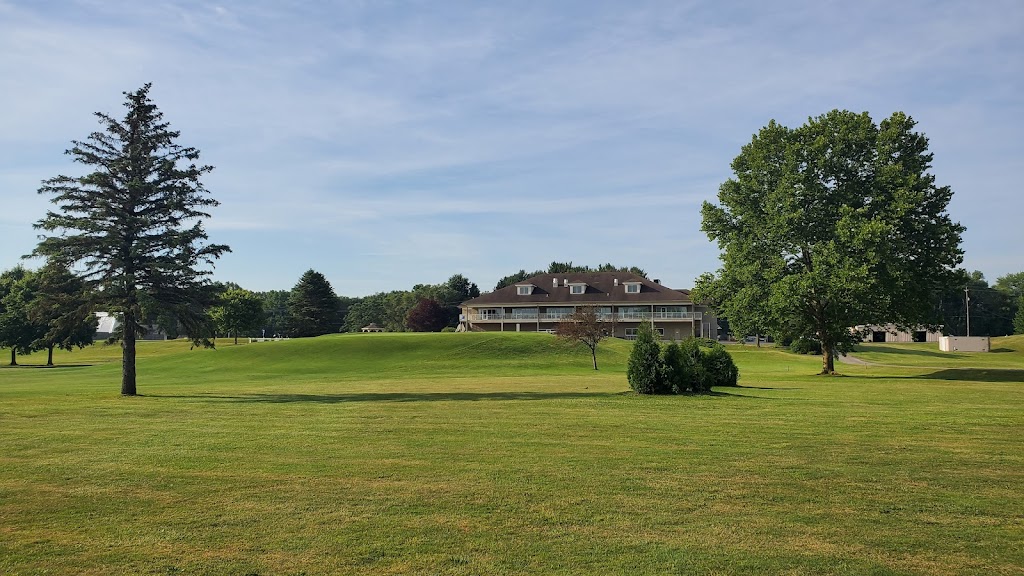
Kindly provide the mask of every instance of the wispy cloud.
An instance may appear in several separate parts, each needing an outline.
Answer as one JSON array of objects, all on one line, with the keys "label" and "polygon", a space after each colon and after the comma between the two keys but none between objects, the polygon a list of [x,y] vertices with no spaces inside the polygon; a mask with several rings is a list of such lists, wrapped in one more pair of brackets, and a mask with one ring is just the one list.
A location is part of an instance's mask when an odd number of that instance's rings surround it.
[{"label": "wispy cloud", "polygon": [[342,292],[355,293],[404,287],[462,271],[483,286],[516,269],[538,267],[554,259],[639,264],[674,285],[687,286],[698,273],[717,267],[717,250],[699,231],[699,202],[713,198],[740,146],[771,117],[792,125],[836,107],[870,111],[878,118],[900,109],[912,114],[931,138],[939,182],[956,184],[955,216],[967,224],[968,265],[983,266],[990,277],[1021,268],[1013,246],[1024,241],[1010,215],[1020,211],[1020,201],[1005,191],[1024,148],[1014,130],[1023,120],[1024,5],[1014,1],[869,3],[806,2],[720,4],[692,1],[525,3],[512,6],[459,2],[437,4],[223,2],[82,0],[75,2],[0,2],[0,110],[0,221],[0,262],[11,262],[35,241],[31,223],[41,218],[46,202],[34,196],[40,179],[81,168],[61,163],[67,143],[97,129],[91,111],[120,112],[120,93],[152,80],[154,98],[185,143],[201,148],[204,160],[218,166],[206,183],[222,203],[207,228],[237,245],[217,272],[252,288],[285,287],[301,266],[321,268]]}]

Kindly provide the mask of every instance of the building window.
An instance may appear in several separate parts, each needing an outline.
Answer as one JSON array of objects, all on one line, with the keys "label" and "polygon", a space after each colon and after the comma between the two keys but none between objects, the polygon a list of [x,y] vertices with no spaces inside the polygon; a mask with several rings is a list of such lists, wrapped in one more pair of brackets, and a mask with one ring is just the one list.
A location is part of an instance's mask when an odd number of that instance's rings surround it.
[{"label": "building window", "polygon": [[[635,340],[637,336],[637,328],[625,328],[625,340]],[[655,328],[655,332],[660,338],[664,338],[664,328]]]},{"label": "building window", "polygon": [[632,283],[628,284],[625,284],[626,293],[640,293],[641,284],[637,283]]},{"label": "building window", "polygon": [[517,286],[517,294],[521,296],[531,295],[533,290],[533,285],[528,285],[526,286]]},{"label": "building window", "polygon": [[480,308],[478,318],[481,320],[496,320],[502,318],[502,311],[498,309],[494,308],[486,308],[481,310]]},{"label": "building window", "polygon": [[537,308],[513,308],[511,311],[511,318],[518,320],[537,320]]},{"label": "building window", "polygon": [[585,294],[586,285],[580,284],[574,284],[570,286],[570,294]]},{"label": "building window", "polygon": [[564,319],[572,314],[575,309],[571,307],[548,307],[541,316],[541,320],[551,320],[555,321]]}]

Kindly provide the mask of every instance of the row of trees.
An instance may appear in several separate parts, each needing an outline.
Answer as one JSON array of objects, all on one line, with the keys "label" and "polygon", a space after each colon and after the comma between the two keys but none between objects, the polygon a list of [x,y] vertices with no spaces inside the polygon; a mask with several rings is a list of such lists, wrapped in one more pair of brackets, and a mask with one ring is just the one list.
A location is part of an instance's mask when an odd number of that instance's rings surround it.
[{"label": "row of trees", "polygon": [[643,269],[633,266],[627,267],[614,265],[610,263],[602,264],[596,267],[592,267],[584,265],[575,265],[571,262],[562,262],[552,261],[546,270],[539,270],[532,272],[528,272],[524,269],[500,279],[493,290],[497,290],[525,280],[534,276],[546,274],[602,272],[626,272],[647,278],[647,274]]},{"label": "row of trees", "polygon": [[1011,334],[1024,334],[1024,272],[1009,274],[1000,277],[990,286],[981,271],[968,272],[958,268],[956,282],[944,292],[939,303],[943,333],[955,335],[967,335],[968,312],[970,319],[970,334],[980,336],[999,336]]},{"label": "row of trees", "polygon": [[17,266],[0,274],[0,348],[8,348],[11,354],[10,365],[17,365],[17,354],[26,354],[39,350],[47,350],[47,365],[53,365],[53,352],[55,348],[69,350],[91,344],[96,330],[97,320],[90,308],[86,290],[82,281],[60,265],[49,265],[36,272]]}]

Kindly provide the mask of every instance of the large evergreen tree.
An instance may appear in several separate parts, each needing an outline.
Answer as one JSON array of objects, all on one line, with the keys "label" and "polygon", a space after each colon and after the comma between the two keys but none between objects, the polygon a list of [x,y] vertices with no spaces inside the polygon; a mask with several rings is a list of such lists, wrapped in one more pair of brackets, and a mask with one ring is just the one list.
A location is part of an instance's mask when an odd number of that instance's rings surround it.
[{"label": "large evergreen tree", "polygon": [[913,131],[915,121],[898,112],[876,125],[868,115],[837,110],[816,118],[794,130],[770,121],[731,163],[735,176],[719,187],[719,205],[703,204],[703,230],[721,246],[723,266],[716,276],[699,281],[693,297],[714,300],[733,324],[765,325],[774,333],[819,340],[823,353],[823,373],[833,373],[835,355],[846,352],[860,337],[849,329],[856,325],[893,323],[900,327],[937,326],[938,294],[952,282],[954,269],[961,261],[960,238],[963,227],[952,221],[946,211],[953,192],[949,187],[938,187],[929,171],[932,158],[925,136]]},{"label": "large evergreen tree", "polygon": [[640,322],[627,364],[627,379],[631,388],[641,394],[663,394],[671,391],[671,384],[666,380],[661,357],[661,349],[653,326],[647,322]]},{"label": "large evergreen tree", "polygon": [[81,176],[60,176],[44,181],[39,193],[53,195],[57,210],[49,212],[35,227],[52,234],[44,237],[33,254],[81,271],[81,275],[98,308],[121,315],[123,330],[122,395],[136,395],[136,339],[143,329],[141,303],[145,298],[173,314],[186,334],[198,345],[209,345],[210,324],[205,309],[212,297],[208,277],[213,261],[229,249],[224,245],[209,244],[201,220],[210,216],[204,210],[217,205],[199,179],[214,168],[196,164],[200,151],[176,143],[180,133],[171,129],[149,97],[149,83],[137,91],[125,94],[127,112],[122,120],[103,113],[96,113],[102,128],[83,141],[75,141],[67,153],[93,171]]},{"label": "large evergreen tree", "polygon": [[341,324],[338,317],[339,309],[339,300],[330,284],[322,274],[310,268],[300,279],[290,293],[288,301],[288,314],[287,323],[289,335],[293,337],[309,337],[322,335],[339,331]]}]

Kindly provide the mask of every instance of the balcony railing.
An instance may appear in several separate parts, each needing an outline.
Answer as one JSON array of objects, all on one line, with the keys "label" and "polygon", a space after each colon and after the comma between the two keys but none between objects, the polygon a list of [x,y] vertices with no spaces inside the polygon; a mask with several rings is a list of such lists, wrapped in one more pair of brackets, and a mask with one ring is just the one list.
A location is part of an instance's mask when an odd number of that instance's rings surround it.
[{"label": "balcony railing", "polygon": [[[493,313],[470,313],[467,318],[472,322],[500,321],[509,322],[556,322],[561,321],[571,315],[571,313],[540,313],[518,312],[511,313],[495,312]],[[657,311],[653,312],[632,312],[602,313],[596,314],[600,320],[606,322],[619,321],[664,320],[702,320],[703,312],[663,312]]]}]

